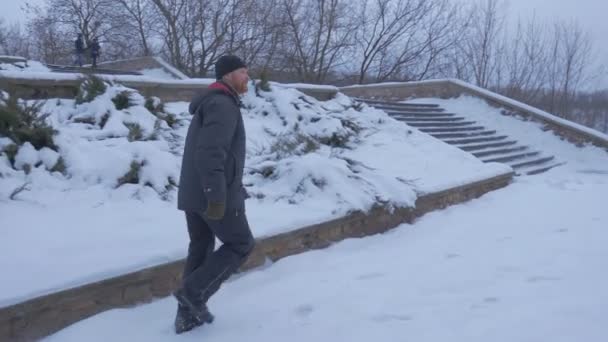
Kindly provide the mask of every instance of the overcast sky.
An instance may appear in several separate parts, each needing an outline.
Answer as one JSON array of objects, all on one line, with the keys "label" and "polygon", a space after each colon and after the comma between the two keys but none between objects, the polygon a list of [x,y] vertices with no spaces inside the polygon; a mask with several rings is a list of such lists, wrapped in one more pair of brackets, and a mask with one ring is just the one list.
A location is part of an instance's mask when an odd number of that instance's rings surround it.
[{"label": "overcast sky", "polygon": [[[508,12],[510,18],[516,18],[519,16],[526,17],[535,13],[539,19],[545,19],[550,20],[557,18],[569,20],[573,19],[578,21],[581,25],[591,33],[595,48],[598,54],[596,64],[608,65],[608,20],[605,20],[605,16],[608,11],[608,0],[506,0]],[[0,4],[0,14],[7,22],[22,21],[25,19],[25,14],[21,9],[27,0],[2,0],[2,4]],[[604,77],[597,86],[608,87],[608,77]],[[35,4],[42,4],[45,0],[30,0],[29,2]],[[470,2],[479,0],[456,0],[454,1]]]}]

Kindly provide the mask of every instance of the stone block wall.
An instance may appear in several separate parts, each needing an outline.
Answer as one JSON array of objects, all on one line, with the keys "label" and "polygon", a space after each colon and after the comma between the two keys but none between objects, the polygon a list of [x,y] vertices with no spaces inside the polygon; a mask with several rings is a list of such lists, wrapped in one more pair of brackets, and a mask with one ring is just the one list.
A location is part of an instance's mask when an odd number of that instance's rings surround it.
[{"label": "stone block wall", "polygon": [[[46,79],[32,79],[0,77],[0,90],[11,90],[18,97],[24,99],[34,99],[63,98],[72,99],[76,96],[81,80],[73,79],[60,80]],[[131,77],[121,81],[119,77],[115,82],[137,90],[145,97],[151,96],[155,96],[166,102],[177,101],[190,101],[195,94],[202,89],[205,89],[211,82],[192,81],[160,82],[139,81],[135,80]],[[300,92],[322,101],[328,100],[336,96],[337,90],[331,88],[325,89],[297,88]]]}]

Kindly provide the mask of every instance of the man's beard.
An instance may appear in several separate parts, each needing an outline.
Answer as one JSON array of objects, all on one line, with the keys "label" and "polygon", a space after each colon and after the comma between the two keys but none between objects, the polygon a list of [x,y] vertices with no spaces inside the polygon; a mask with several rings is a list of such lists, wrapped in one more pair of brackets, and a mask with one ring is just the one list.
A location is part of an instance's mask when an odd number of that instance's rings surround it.
[{"label": "man's beard", "polygon": [[235,84],[234,87],[238,94],[245,94],[248,90],[248,83],[249,82],[245,81],[238,84]]}]

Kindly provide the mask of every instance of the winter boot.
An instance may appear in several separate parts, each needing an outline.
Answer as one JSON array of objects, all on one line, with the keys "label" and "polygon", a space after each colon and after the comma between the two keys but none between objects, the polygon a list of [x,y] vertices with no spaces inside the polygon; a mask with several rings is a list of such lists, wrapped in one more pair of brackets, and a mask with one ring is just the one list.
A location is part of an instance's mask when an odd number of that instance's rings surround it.
[{"label": "winter boot", "polygon": [[209,311],[205,303],[200,303],[200,300],[196,301],[192,297],[187,295],[185,290],[181,288],[176,290],[173,294],[176,299],[181,307],[198,322],[200,323],[199,325],[206,323],[213,323],[214,317]]}]

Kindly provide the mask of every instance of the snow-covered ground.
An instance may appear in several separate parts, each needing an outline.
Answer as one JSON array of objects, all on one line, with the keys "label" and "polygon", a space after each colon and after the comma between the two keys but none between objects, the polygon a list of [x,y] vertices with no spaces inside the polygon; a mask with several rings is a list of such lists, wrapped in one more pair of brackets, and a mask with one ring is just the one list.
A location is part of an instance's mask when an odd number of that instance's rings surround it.
[{"label": "snow-covered ground", "polygon": [[[48,149],[37,150],[27,143],[20,148],[12,166],[5,152],[0,156],[0,272],[11,275],[0,282],[0,307],[45,294],[185,257],[187,241],[183,214],[175,209],[175,184],[178,180],[184,138],[190,118],[186,102],[165,104],[165,111],[154,114],[144,106],[145,99],[137,93],[119,85],[114,85],[90,102],[78,104],[73,100],[48,100],[41,111],[51,114],[47,119],[59,133],[54,139],[59,152]],[[248,139],[245,184],[251,198],[247,200],[248,217],[255,237],[263,237],[342,216],[354,210],[366,210],[379,201],[398,206],[412,206],[419,194],[448,188],[511,171],[507,166],[500,164],[484,164],[472,156],[405,125],[370,107],[357,105],[341,94],[333,101],[319,102],[293,89],[283,88],[275,84],[273,91],[256,96],[253,89],[244,98],[244,116]],[[130,92],[132,106],[118,110],[111,100],[124,91]],[[135,166],[136,183],[118,186],[120,181]],[[66,175],[50,171],[61,158],[66,167]],[[0,150],[11,143],[10,139],[0,137]],[[27,189],[9,199],[15,190],[25,184]],[[26,174],[27,165],[33,166],[31,172]]]},{"label": "snow-covered ground", "polygon": [[147,69],[139,70],[139,72],[143,75],[148,77],[161,79],[166,80],[173,80],[177,79],[177,77],[164,70],[163,68],[153,68],[151,69]]},{"label": "snow-covered ground", "polygon": [[349,239],[324,250],[314,251],[283,259],[265,268],[240,275],[224,285],[210,303],[210,309],[217,315],[214,323],[180,336],[173,335],[172,325],[176,304],[171,297],[131,309],[111,310],[75,324],[51,336],[47,341],[306,341],[425,341],[534,342],[538,341],[601,342],[608,340],[608,327],[605,323],[608,315],[608,213],[606,205],[608,190],[608,157],[605,151],[590,147],[579,149],[554,138],[547,147],[565,152],[559,157],[566,158],[573,150],[580,153],[565,165],[536,176],[518,177],[512,185],[485,195],[478,199],[426,215],[410,226],[406,224],[385,234],[359,239]]},{"label": "snow-covered ground", "polygon": [[40,73],[49,73],[50,69],[45,66],[41,63],[37,61],[23,61],[25,62],[5,63],[0,63],[0,72],[4,71],[5,72],[17,72],[21,74],[25,72],[25,74]]}]

